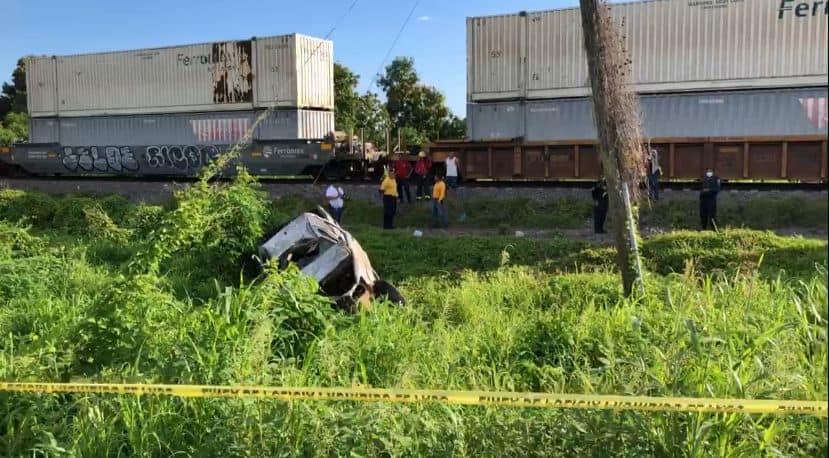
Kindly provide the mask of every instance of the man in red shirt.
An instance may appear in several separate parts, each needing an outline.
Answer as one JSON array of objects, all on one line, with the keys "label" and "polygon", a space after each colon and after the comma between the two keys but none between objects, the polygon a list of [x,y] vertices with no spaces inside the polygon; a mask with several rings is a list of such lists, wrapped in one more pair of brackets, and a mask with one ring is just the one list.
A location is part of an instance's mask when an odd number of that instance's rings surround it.
[{"label": "man in red shirt", "polygon": [[413,169],[405,154],[398,154],[394,164],[394,169],[395,169],[399,200],[402,203],[411,203],[412,200],[409,185],[409,180],[412,174]]},{"label": "man in red shirt", "polygon": [[429,183],[428,182],[429,177],[432,167],[432,162],[430,158],[428,158],[425,152],[421,151],[419,154],[419,158],[415,164],[414,173],[417,184],[417,192],[416,190],[417,200],[421,200],[425,198],[428,201],[431,197],[428,188]]}]

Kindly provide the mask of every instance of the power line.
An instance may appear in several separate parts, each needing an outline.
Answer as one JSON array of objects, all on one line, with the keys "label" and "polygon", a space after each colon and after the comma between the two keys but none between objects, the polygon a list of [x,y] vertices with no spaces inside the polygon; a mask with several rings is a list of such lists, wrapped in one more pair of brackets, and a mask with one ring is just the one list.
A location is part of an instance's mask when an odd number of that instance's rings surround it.
[{"label": "power line", "polygon": [[369,92],[376,83],[382,69],[388,59],[390,55],[411,19],[415,11],[421,0],[415,0],[415,1],[408,15],[402,25],[396,36],[392,42],[381,63],[377,70],[371,83],[368,87]]}]

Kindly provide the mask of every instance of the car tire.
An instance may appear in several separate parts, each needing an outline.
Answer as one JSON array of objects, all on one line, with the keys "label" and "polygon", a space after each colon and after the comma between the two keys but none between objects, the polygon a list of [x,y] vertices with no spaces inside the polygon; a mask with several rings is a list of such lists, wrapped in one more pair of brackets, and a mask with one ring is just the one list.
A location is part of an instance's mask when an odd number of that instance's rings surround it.
[{"label": "car tire", "polygon": [[379,280],[374,283],[373,288],[375,297],[380,298],[386,297],[391,302],[398,305],[405,305],[405,299],[399,291],[392,285],[384,280]]}]

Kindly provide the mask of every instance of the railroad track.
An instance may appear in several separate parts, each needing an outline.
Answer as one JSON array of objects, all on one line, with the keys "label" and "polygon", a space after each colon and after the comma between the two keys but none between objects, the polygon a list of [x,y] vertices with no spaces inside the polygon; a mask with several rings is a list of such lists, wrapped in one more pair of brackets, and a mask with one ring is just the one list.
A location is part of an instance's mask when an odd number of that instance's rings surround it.
[{"label": "railroad track", "polygon": [[[99,176],[80,177],[74,176],[48,177],[6,177],[0,176],[0,180],[5,179],[19,181],[69,183],[92,183],[90,182],[113,184],[125,183],[138,184],[142,183],[153,184],[163,184],[190,183],[198,181],[196,177],[121,177]],[[514,180],[505,181],[489,180],[470,180],[462,183],[463,187],[478,188],[535,188],[586,189],[593,186],[594,181],[582,180],[560,181],[536,181]],[[761,191],[829,191],[829,183],[769,182],[723,181],[723,189],[728,190]],[[376,182],[369,180],[352,179],[348,180],[330,180],[320,179],[316,180],[312,177],[263,177],[258,180],[264,184],[330,184],[372,185]],[[693,181],[662,181],[661,189],[684,190],[695,189],[700,183]],[[221,178],[216,181],[228,181],[232,178]]]}]

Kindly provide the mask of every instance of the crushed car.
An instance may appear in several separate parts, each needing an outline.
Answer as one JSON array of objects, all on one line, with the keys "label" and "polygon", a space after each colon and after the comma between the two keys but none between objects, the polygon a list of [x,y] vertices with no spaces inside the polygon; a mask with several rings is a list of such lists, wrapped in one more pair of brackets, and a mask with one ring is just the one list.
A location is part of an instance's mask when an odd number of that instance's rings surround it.
[{"label": "crushed car", "polygon": [[405,304],[405,299],[392,285],[381,279],[372,267],[367,254],[354,237],[337,224],[335,220],[321,207],[312,212],[306,212],[280,228],[259,247],[259,257],[261,263],[275,262],[280,269],[284,269],[291,263],[296,264],[303,273],[316,279],[323,293],[332,298],[339,307],[355,312],[370,305],[373,298],[385,298],[396,304]]}]

